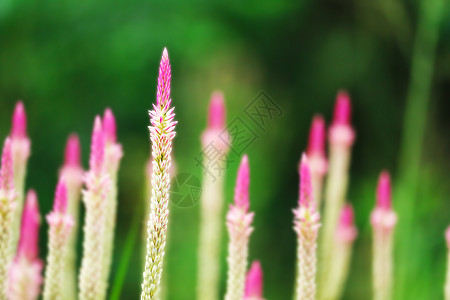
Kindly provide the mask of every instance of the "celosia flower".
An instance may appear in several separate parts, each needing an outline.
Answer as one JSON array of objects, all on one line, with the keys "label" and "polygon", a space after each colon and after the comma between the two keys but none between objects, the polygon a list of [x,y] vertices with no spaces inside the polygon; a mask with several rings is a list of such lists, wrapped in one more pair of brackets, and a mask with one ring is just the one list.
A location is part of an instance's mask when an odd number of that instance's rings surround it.
[{"label": "celosia flower", "polygon": [[60,180],[56,188],[53,210],[47,215],[47,221],[49,224],[49,237],[47,263],[45,274],[45,278],[43,299],[47,300],[58,299],[64,299],[65,291],[64,292],[65,274],[65,264],[67,261],[67,248],[74,221],[72,216],[67,213],[68,194],[66,185],[64,181]]},{"label": "celosia flower", "polygon": [[68,139],[66,144],[64,160],[64,164],[60,171],[60,176],[66,184],[67,188],[68,207],[67,210],[68,214],[74,218],[74,227],[71,232],[68,243],[66,256],[67,260],[64,267],[65,268],[64,299],[69,300],[74,300],[77,294],[76,289],[77,278],[76,275],[76,248],[79,208],[79,202],[81,191],[83,171],[81,164],[81,152],[79,139],[76,134],[71,134]]},{"label": "celosia flower", "polygon": [[228,262],[227,288],[225,300],[242,300],[244,295],[245,275],[247,267],[248,249],[249,237],[253,230],[251,226],[253,220],[254,214],[249,212],[249,165],[247,156],[245,154],[241,161],[237,176],[234,200],[234,204],[231,205],[226,218],[229,237],[227,264]]},{"label": "celosia flower", "polygon": [[27,195],[26,202],[23,213],[21,227],[21,231],[17,253],[10,268],[8,286],[8,300],[34,300],[38,298],[41,290],[41,286],[43,281],[41,273],[43,267],[43,263],[38,255],[38,242],[40,219],[37,197],[34,190],[30,190]]},{"label": "celosia flower", "polygon": [[444,290],[445,300],[450,300],[450,226],[446,228],[445,237],[447,245],[447,269],[446,280]]},{"label": "celosia flower", "polygon": [[7,138],[4,144],[1,162],[0,177],[0,299],[7,299],[7,278],[12,256],[11,255],[11,241],[13,237],[13,227],[12,229],[14,213],[16,208],[16,195],[14,185],[13,165],[12,146],[10,138]]},{"label": "celosia flower", "polygon": [[339,215],[344,205],[346,198],[351,152],[351,148],[354,142],[355,134],[350,122],[351,114],[351,105],[349,95],[344,91],[340,91],[337,96],[333,120],[329,130],[329,165],[327,182],[325,191],[323,221],[323,229],[321,232],[321,245],[320,243],[321,252],[320,263],[321,263],[319,283],[322,287],[328,280],[327,276],[329,275],[328,267],[335,258],[333,256],[333,247],[335,231],[338,224]]},{"label": "celosia flower", "polygon": [[30,141],[27,136],[26,129],[27,119],[23,103],[20,101],[16,104],[12,119],[11,135],[10,133],[13,162],[14,184],[16,195],[16,207],[13,218],[13,237],[11,240],[11,249],[13,255],[16,251],[20,232],[20,223],[24,198],[24,187],[27,163],[30,153]]},{"label": "celosia flower", "polygon": [[313,189],[314,198],[317,204],[317,207],[320,208],[321,199],[322,195],[322,189],[323,179],[327,171],[327,162],[325,150],[325,121],[321,115],[316,115],[313,119],[310,132],[309,139],[308,148],[307,152],[311,173]]},{"label": "celosia flower", "polygon": [[171,107],[170,90],[170,85],[171,71],[167,49],[164,49],[160,65],[157,89],[157,94],[156,105],[153,103],[153,110],[149,112],[151,124],[149,128],[152,145],[153,168],[152,181],[152,186],[151,211],[148,222],[147,231],[147,247],[145,269],[143,273],[143,277],[141,299],[152,299],[160,284],[166,239],[166,234],[169,210],[168,211],[170,180],[170,174],[172,142],[175,136],[175,126],[177,122],[174,119],[174,107]]},{"label": "celosia flower", "polygon": [[263,274],[260,262],[258,261],[254,261],[251,266],[247,274],[246,279],[245,285],[244,300],[263,300]]},{"label": "celosia flower", "polygon": [[123,155],[122,151],[122,147],[117,141],[117,129],[115,118],[110,108],[107,108],[104,113],[103,120],[103,129],[105,136],[106,143],[105,148],[105,164],[111,180],[111,187],[108,194],[107,199],[106,224],[105,225],[105,251],[103,257],[103,265],[102,272],[103,270],[102,282],[103,286],[102,291],[106,292],[109,275],[110,271],[113,249],[114,233],[116,220],[117,200],[117,177],[120,161]]},{"label": "celosia flower", "polygon": [[79,299],[84,300],[96,300],[105,295],[105,285],[101,283],[103,264],[102,258],[105,252],[105,231],[107,202],[107,198],[111,188],[111,180],[105,165],[105,153],[106,139],[101,120],[98,115],[95,120],[92,136],[90,159],[89,164],[90,168],[84,179],[86,184],[86,190],[83,190],[83,201],[86,207],[86,211],[84,229],[83,254],[79,279]]},{"label": "celosia flower", "polygon": [[381,173],[378,183],[376,202],[376,206],[371,215],[371,222],[373,229],[373,277],[374,299],[379,300],[391,299],[392,286],[393,260],[392,254],[393,238],[393,229],[397,220],[397,214],[392,210],[391,197],[391,186],[389,173],[385,171]]},{"label": "celosia flower", "polygon": [[294,210],[294,230],[297,234],[297,273],[295,299],[302,300],[314,300],[316,297],[316,266],[317,260],[316,256],[318,231],[320,226],[320,217],[319,213],[316,209],[316,204],[313,198],[311,178],[311,174],[308,162],[307,156],[303,153],[299,170],[300,176],[300,183],[299,204],[298,208]]},{"label": "celosia flower", "polygon": [[[222,227],[221,218],[223,209],[224,197],[224,183],[225,175],[223,171],[226,169],[226,158],[229,148],[229,138],[225,128],[225,107],[223,94],[217,91],[212,94],[208,114],[208,124],[206,129],[202,135],[202,145],[203,149],[210,149],[218,154],[215,167],[204,173],[202,191],[200,202],[201,208],[201,217],[198,259],[197,300],[203,300],[218,299],[219,286],[220,262],[219,256],[220,252],[220,245],[222,233]],[[207,166],[209,157],[204,156],[204,165]],[[215,170],[220,170],[216,174]]]}]

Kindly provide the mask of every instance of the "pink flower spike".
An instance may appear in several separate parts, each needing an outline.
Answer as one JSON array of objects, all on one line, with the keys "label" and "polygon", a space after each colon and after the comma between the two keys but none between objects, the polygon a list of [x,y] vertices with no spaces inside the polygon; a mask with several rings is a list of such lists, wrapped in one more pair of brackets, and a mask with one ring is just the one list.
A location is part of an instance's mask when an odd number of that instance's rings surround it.
[{"label": "pink flower spike", "polygon": [[333,125],[350,125],[351,111],[351,104],[349,94],[345,91],[339,91],[337,96],[334,113]]},{"label": "pink flower spike", "polygon": [[445,234],[446,241],[449,248],[450,248],[450,226],[448,227],[447,228]]},{"label": "pink flower spike", "polygon": [[300,189],[299,206],[302,207],[310,207],[311,204],[313,204],[312,186],[311,179],[311,174],[309,165],[307,157],[305,153],[303,153],[300,165]]},{"label": "pink flower spike", "polygon": [[23,213],[20,234],[20,238],[18,248],[18,255],[23,256],[27,258],[31,261],[38,258],[38,242],[40,219],[39,209],[38,205],[37,196],[34,190],[29,190],[27,194],[26,201]]},{"label": "pink flower spike", "polygon": [[260,262],[258,261],[254,261],[251,266],[250,270],[248,272],[246,278],[245,287],[244,300],[245,298],[254,299],[258,299],[263,297],[263,274]]},{"label": "pink flower spike", "polygon": [[116,123],[114,115],[111,109],[107,108],[104,113],[103,120],[103,128],[107,142],[114,143],[116,142],[116,133],[117,129],[116,128]]},{"label": "pink flower spike", "polygon": [[244,155],[241,161],[238,172],[235,190],[235,196],[234,201],[236,206],[241,207],[245,211],[247,211],[249,207],[249,166],[248,159],[247,155]]},{"label": "pink flower spike", "polygon": [[164,48],[160,64],[158,80],[157,91],[157,106],[162,107],[166,106],[168,103],[170,106],[170,99],[169,101],[170,93],[170,89],[171,71],[169,59],[168,52],[166,48]]},{"label": "pink flower spike", "polygon": [[208,129],[215,130],[222,130],[225,126],[225,110],[224,97],[223,93],[219,91],[215,91],[212,95],[211,97],[211,101],[209,106],[208,123]]},{"label": "pink flower spike", "polygon": [[66,144],[65,153],[65,165],[68,166],[73,167],[77,167],[77,168],[81,166],[81,156],[80,143],[79,138],[77,134],[71,134],[68,139]]},{"label": "pink flower spike", "polygon": [[385,210],[391,210],[391,182],[389,173],[387,171],[383,171],[380,175],[378,183],[377,192],[377,199],[376,204],[377,208],[379,208]]},{"label": "pink flower spike", "polygon": [[357,234],[357,230],[354,224],[354,213],[353,208],[350,204],[346,204],[342,209],[337,229],[336,230],[336,236],[339,241],[347,242],[351,242],[356,238]]},{"label": "pink flower spike", "polygon": [[27,124],[25,109],[22,101],[19,101],[16,105],[14,111],[12,121],[11,138],[25,138],[26,136],[26,122]]},{"label": "pink flower spike", "polygon": [[55,198],[54,202],[53,209],[54,212],[58,212],[62,214],[65,214],[67,209],[67,187],[64,181],[60,180],[57,185],[55,193]]},{"label": "pink flower spike", "polygon": [[315,155],[321,157],[325,157],[325,142],[326,134],[325,121],[321,115],[315,115],[312,122],[309,138],[308,149],[308,156],[313,156]]},{"label": "pink flower spike", "polygon": [[0,180],[0,189],[3,189],[5,191],[9,191],[13,189],[14,187],[13,167],[12,150],[11,140],[8,136],[4,143],[2,157],[1,161]]},{"label": "pink flower spike", "polygon": [[102,125],[100,117],[96,116],[94,124],[94,127],[92,135],[91,145],[90,168],[96,175],[100,174],[102,170],[105,153],[105,137],[104,133],[102,129]]}]

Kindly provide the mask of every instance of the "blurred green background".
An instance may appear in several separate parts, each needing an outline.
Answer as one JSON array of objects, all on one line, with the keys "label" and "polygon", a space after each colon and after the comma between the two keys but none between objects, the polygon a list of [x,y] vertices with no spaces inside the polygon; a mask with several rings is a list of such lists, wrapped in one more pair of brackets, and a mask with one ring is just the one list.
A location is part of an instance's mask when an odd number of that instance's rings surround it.
[{"label": "blurred green background", "polygon": [[[15,102],[23,98],[29,119],[28,132],[32,142],[32,155],[29,162],[27,186],[37,190],[43,216],[50,211],[66,138],[73,131],[81,136],[84,166],[87,167],[90,134],[94,116],[110,106],[117,117],[118,139],[123,145],[124,152],[119,179],[119,208],[111,283],[116,276],[127,244],[132,250],[120,299],[137,299],[140,293],[142,263],[140,232],[136,244],[130,244],[128,239],[133,219],[142,227],[145,196],[144,170],[150,149],[147,127],[149,123],[147,111],[155,100],[158,63],[164,46],[168,48],[172,66],[172,96],[178,122],[174,151],[179,172],[190,172],[201,178],[202,172],[193,159],[201,152],[200,136],[206,125],[206,112],[211,92],[218,88],[225,92],[228,122],[242,114],[246,106],[263,90],[285,111],[282,117],[269,122],[265,131],[258,131],[259,138],[248,149],[251,171],[251,208],[256,214],[250,248],[250,259],[260,259],[264,270],[264,290],[266,299],[291,299],[294,279],[295,237],[292,227],[292,209],[296,206],[298,187],[297,163],[306,143],[310,122],[314,113],[321,112],[330,122],[336,91],[344,87],[351,93],[354,107],[353,121],[357,136],[352,159],[349,198],[356,210],[356,220],[359,232],[344,299],[368,299],[371,294],[371,232],[369,214],[374,205],[374,194],[378,174],[383,169],[390,169],[394,179],[394,207],[400,217],[397,232],[395,278],[395,299],[442,299],[446,263],[446,247],[442,232],[450,221],[450,35],[450,14],[446,0],[402,1],[398,0],[248,1],[176,1],[62,0],[58,1],[2,0],[0,4],[0,136],[4,137],[9,133],[11,115]],[[183,209],[171,205],[169,246],[167,256],[168,299],[195,299],[199,205]],[[226,172],[226,200],[231,203],[237,166],[236,160]],[[226,235],[224,230],[221,278],[222,293],[225,288]],[[47,228],[45,221],[41,231],[41,255],[46,256]]]}]

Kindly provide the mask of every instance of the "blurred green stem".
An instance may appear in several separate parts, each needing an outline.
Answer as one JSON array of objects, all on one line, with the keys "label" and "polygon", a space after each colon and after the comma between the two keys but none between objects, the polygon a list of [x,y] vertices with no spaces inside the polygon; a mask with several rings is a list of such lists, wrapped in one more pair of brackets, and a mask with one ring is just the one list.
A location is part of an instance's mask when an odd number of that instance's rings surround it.
[{"label": "blurred green stem", "polygon": [[410,277],[418,274],[415,265],[410,262],[421,258],[412,259],[417,252],[411,253],[414,249],[411,244],[414,229],[413,225],[420,175],[420,164],[426,127],[428,104],[431,97],[431,87],[434,68],[436,47],[438,42],[439,25],[441,23],[445,0],[422,0],[419,5],[419,20],[412,55],[411,74],[403,126],[403,140],[401,145],[399,161],[399,195],[396,205],[399,209],[399,221],[397,251],[401,255],[397,255],[398,261],[398,280],[395,284],[399,293],[395,299],[407,299],[405,294],[409,288],[406,283],[416,282]]}]

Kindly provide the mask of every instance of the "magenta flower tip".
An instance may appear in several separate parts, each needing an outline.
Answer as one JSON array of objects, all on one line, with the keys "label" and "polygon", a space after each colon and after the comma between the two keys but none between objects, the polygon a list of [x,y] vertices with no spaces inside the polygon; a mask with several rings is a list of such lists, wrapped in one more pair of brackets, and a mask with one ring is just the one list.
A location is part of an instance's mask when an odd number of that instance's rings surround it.
[{"label": "magenta flower tip", "polygon": [[16,105],[14,111],[12,121],[11,138],[25,138],[26,136],[26,115],[23,103],[22,101],[18,101]]},{"label": "magenta flower tip", "polygon": [[391,182],[389,172],[385,171],[383,171],[380,175],[378,183],[377,192],[377,199],[376,204],[377,208],[379,208],[385,210],[390,210],[391,208]]},{"label": "magenta flower tip", "polygon": [[445,237],[447,242],[448,247],[450,248],[450,226],[448,226],[445,233]]},{"label": "magenta flower tip", "polygon": [[116,123],[114,115],[111,109],[107,108],[104,113],[103,120],[103,128],[105,135],[107,141],[113,143],[117,142],[116,141]]},{"label": "magenta flower tip", "polygon": [[0,175],[0,189],[2,189],[6,191],[12,190],[14,188],[13,177],[13,168],[12,149],[11,140],[8,136],[4,143],[2,155]]},{"label": "magenta flower tip", "polygon": [[339,91],[337,97],[335,106],[333,124],[336,125],[350,125],[351,111],[351,105],[350,98],[349,94],[345,91]]},{"label": "magenta flower tip", "polygon": [[160,64],[157,89],[157,106],[163,107],[170,103],[170,89],[171,71],[169,59],[168,52],[166,48],[164,48]]},{"label": "magenta flower tip", "polygon": [[353,206],[352,208],[351,204],[346,204],[343,208],[341,212],[339,224],[344,227],[346,227],[353,226],[354,220],[354,215]]},{"label": "magenta flower tip", "polygon": [[53,209],[54,212],[58,212],[62,214],[66,213],[68,199],[67,198],[67,187],[64,181],[62,179],[58,182],[55,193],[55,198],[54,202]]},{"label": "magenta flower tip", "polygon": [[29,190],[27,194],[26,201],[22,217],[22,221],[21,225],[20,236],[18,247],[18,251],[19,255],[23,255],[32,260],[38,257],[38,237],[39,233],[40,217],[37,196],[35,190]]},{"label": "magenta flower tip", "polygon": [[209,106],[208,123],[208,129],[222,130],[225,126],[225,111],[224,96],[222,92],[218,91],[217,91],[213,93],[211,97],[211,101]]},{"label": "magenta flower tip", "polygon": [[240,207],[247,211],[249,207],[249,166],[248,159],[247,155],[244,155],[241,161],[238,171],[236,184],[235,191],[235,196],[234,200],[236,206]]},{"label": "magenta flower tip", "polygon": [[324,118],[320,115],[315,115],[312,122],[309,138],[308,149],[308,156],[312,156],[317,155],[315,156],[325,157],[325,147],[326,131]]},{"label": "magenta flower tip", "polygon": [[68,139],[66,143],[65,154],[65,165],[67,166],[76,167],[80,167],[81,165],[81,150],[79,138],[77,134],[71,134]]},{"label": "magenta flower tip", "polygon": [[311,174],[309,165],[307,157],[305,153],[303,153],[300,165],[300,189],[299,206],[309,207],[313,202],[312,187],[311,178]]},{"label": "magenta flower tip", "polygon": [[248,272],[246,277],[244,297],[245,298],[255,299],[264,297],[263,296],[263,274],[260,262],[258,261],[254,261],[251,266],[250,270]]},{"label": "magenta flower tip", "polygon": [[347,242],[351,242],[356,238],[357,234],[357,228],[355,227],[354,220],[354,212],[352,206],[349,204],[347,204],[342,208],[338,225],[336,231],[336,236],[339,241]]},{"label": "magenta flower tip", "polygon": [[102,129],[102,124],[100,116],[96,116],[94,124],[94,127],[92,135],[91,148],[90,164],[90,168],[94,173],[99,174],[102,169],[104,157],[105,143],[105,137],[104,133]]}]

